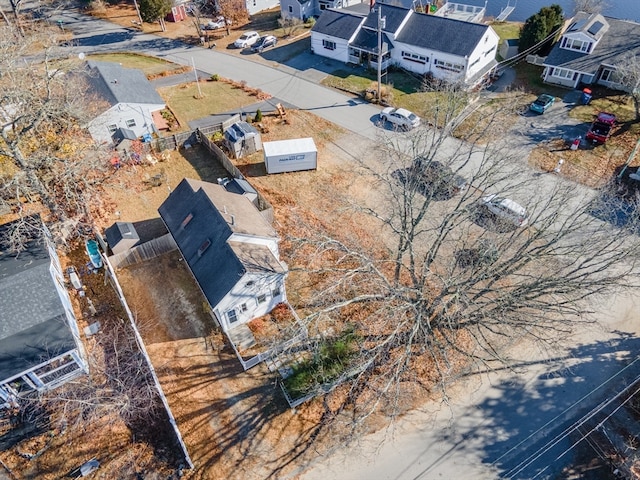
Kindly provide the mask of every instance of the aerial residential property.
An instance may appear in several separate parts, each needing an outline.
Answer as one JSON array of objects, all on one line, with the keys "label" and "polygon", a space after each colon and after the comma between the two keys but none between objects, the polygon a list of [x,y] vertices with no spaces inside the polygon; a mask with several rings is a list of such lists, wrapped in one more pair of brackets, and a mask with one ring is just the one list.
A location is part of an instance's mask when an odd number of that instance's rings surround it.
[{"label": "aerial residential property", "polygon": [[[19,404],[20,396],[31,392],[51,390],[89,371],[76,320],[64,282],[61,266],[48,230],[44,224],[25,242],[23,251],[17,251],[6,241],[8,233],[13,231],[15,222],[0,225],[0,407]],[[39,222],[39,217],[34,217],[34,222]]]}]

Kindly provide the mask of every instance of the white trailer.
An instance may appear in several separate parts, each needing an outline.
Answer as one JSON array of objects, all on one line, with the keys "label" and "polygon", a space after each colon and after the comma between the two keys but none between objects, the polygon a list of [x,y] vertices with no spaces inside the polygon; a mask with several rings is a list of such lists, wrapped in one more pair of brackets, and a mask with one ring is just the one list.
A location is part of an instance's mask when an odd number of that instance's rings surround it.
[{"label": "white trailer", "polygon": [[280,141],[266,142],[262,144],[266,169],[268,174],[317,169],[317,149],[312,138],[300,138]]}]

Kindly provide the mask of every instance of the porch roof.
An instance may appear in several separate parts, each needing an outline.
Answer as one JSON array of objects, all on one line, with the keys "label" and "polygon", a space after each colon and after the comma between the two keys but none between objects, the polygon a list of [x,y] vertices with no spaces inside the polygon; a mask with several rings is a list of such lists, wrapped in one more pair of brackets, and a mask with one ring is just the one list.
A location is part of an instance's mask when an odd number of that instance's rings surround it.
[{"label": "porch roof", "polygon": [[[378,53],[378,41],[377,32],[364,28],[362,28],[350,44],[350,47],[365,51],[369,53],[376,54]],[[382,33],[382,53],[385,54],[391,49],[392,44],[386,34]]]}]

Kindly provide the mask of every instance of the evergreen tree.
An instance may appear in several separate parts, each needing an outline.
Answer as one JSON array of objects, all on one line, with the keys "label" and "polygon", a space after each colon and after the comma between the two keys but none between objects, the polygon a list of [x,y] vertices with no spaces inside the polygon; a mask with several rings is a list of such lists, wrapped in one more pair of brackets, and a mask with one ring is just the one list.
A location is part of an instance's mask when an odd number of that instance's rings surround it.
[{"label": "evergreen tree", "polygon": [[[538,44],[562,26],[563,20],[562,10],[559,5],[555,4],[550,6],[541,8],[540,11],[527,19],[520,32],[519,51],[522,52]],[[543,54],[548,52],[555,39],[555,36],[540,46],[540,50]]]},{"label": "evergreen tree", "polygon": [[152,23],[161,20],[171,11],[172,3],[170,0],[140,0],[139,5],[141,16],[144,22]]}]

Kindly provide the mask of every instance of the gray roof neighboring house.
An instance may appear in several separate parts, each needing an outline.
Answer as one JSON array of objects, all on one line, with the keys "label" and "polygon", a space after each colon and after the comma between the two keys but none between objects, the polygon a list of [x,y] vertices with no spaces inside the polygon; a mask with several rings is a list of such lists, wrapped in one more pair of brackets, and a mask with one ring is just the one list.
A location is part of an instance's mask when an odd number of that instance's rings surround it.
[{"label": "gray roof neighboring house", "polygon": [[[628,55],[633,53],[640,54],[640,24],[608,17],[603,17],[609,27],[591,53],[587,53],[578,51],[560,48],[561,41],[557,42],[545,60],[544,65],[558,67],[589,74],[595,74],[601,65],[615,66],[625,59]],[[582,16],[587,14],[578,14]]]},{"label": "gray roof neighboring house", "polygon": [[255,207],[246,197],[227,191],[223,186],[206,182],[184,179],[171,193],[159,209],[160,215],[171,233],[210,305],[215,307],[247,271],[284,272],[282,265],[266,246],[228,241],[233,233],[266,238],[277,238],[276,232]]},{"label": "gray roof neighboring house", "polygon": [[313,27],[312,31],[328,35],[334,37],[348,40],[356,31],[364,19],[364,16],[353,12],[345,12],[344,10],[326,9],[319,17]]},{"label": "gray roof neighboring house", "polygon": [[3,245],[2,241],[14,224],[10,223],[0,226],[0,382],[32,368],[55,356],[75,349],[76,345],[65,315],[65,311],[50,271],[51,259],[41,234],[32,238],[26,250],[16,254]]},{"label": "gray roof neighboring house", "polygon": [[458,56],[469,55],[483,38],[490,27],[486,25],[461,21],[459,20],[413,12],[396,39],[399,42]]},{"label": "gray roof neighboring house", "polygon": [[108,102],[112,106],[122,103],[135,104],[145,104],[164,105],[165,103],[141,70],[125,68],[118,64],[111,62],[88,61],[87,63],[90,74],[89,79],[96,92]]},{"label": "gray roof neighboring house", "polygon": [[410,11],[409,9],[391,5],[383,4],[378,4],[368,15],[364,24],[363,23],[363,28],[367,28],[376,31],[378,27],[378,17],[377,8],[381,8],[381,16],[385,18],[385,22],[383,31],[393,33],[397,32],[405,18]]}]

